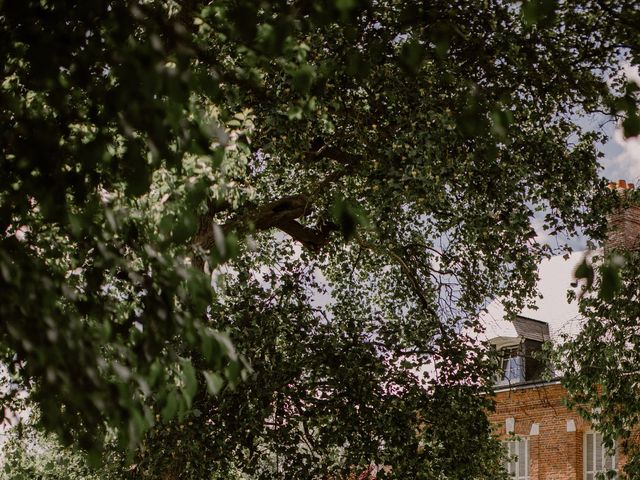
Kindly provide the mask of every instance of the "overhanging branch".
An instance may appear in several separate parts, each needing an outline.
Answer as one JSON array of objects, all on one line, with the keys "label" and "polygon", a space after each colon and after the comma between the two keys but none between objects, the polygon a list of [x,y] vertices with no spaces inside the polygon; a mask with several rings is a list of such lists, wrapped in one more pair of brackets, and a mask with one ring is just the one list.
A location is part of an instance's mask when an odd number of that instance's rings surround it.
[{"label": "overhanging branch", "polygon": [[[325,223],[317,228],[313,228],[303,225],[297,220],[308,216],[313,210],[309,198],[303,194],[285,197],[269,203],[255,209],[254,213],[241,216],[217,227],[224,234],[236,230],[246,230],[251,223],[257,231],[262,231],[276,228],[286,233],[307,248],[314,251],[318,250],[328,243],[331,232],[337,229],[336,225],[330,222]],[[194,240],[194,245],[205,250],[211,249],[215,245],[216,227],[213,221],[213,215],[209,214],[201,219],[199,229]]]},{"label": "overhanging branch", "polygon": [[[344,166],[329,174],[309,193],[286,196],[261,206],[256,206],[253,212],[238,216],[221,225],[216,225],[213,218],[221,210],[214,208],[200,218],[198,230],[192,244],[198,249],[206,251],[214,247],[216,238],[216,229],[223,234],[233,231],[247,230],[250,224],[258,231],[262,231],[276,228],[286,233],[293,239],[299,242],[306,248],[313,251],[318,251],[329,242],[331,232],[339,229],[333,222],[325,222],[313,228],[302,224],[299,220],[312,214],[314,201],[319,194],[363,161],[363,156],[343,151],[339,148],[323,145],[314,151],[310,151],[304,158],[305,162],[324,159],[333,160]],[[201,260],[196,264],[203,265]]]}]

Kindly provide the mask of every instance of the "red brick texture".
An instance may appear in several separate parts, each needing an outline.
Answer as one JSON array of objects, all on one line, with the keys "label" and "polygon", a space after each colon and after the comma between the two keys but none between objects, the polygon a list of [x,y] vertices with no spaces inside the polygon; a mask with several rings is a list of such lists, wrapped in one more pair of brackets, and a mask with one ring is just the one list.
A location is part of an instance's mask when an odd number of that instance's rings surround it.
[{"label": "red brick texture", "polygon": [[[567,409],[563,404],[563,398],[567,395],[565,390],[559,383],[534,386],[523,386],[495,393],[496,411],[488,415],[500,438],[506,438],[505,424],[506,418],[515,418],[514,431],[517,436],[529,438],[529,479],[534,480],[583,480],[583,434],[590,430],[590,424],[584,420],[576,413]],[[539,424],[539,434],[530,436],[531,426],[535,423]],[[567,432],[567,420],[574,420],[575,432]],[[618,451],[617,466],[618,472],[624,460]]]},{"label": "red brick texture", "polygon": [[626,250],[637,250],[640,246],[640,206],[633,205],[611,215],[609,219],[607,248]]}]

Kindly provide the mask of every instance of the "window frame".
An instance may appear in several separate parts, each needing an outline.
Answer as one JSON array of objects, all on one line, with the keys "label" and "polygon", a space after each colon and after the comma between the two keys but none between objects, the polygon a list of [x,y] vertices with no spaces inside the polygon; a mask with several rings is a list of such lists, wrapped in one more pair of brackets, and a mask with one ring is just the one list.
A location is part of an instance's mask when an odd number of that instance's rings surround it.
[{"label": "window frame", "polygon": [[[529,438],[525,436],[519,436],[516,438],[503,441],[507,454],[505,458],[505,469],[510,478],[514,480],[529,480],[530,468],[530,445]],[[524,472],[520,472],[520,464],[519,447],[521,443],[524,444]],[[511,452],[511,446],[513,446],[515,451]],[[514,471],[510,471],[512,466],[514,467]],[[516,459],[512,459],[514,455]]]},{"label": "window frame", "polygon": [[[513,385],[522,383],[526,381],[526,359],[523,342],[519,343],[509,344],[500,347],[498,351],[499,354],[500,368],[495,380],[496,386],[509,385]],[[518,375],[517,378],[512,378],[515,371]]]},{"label": "window frame", "polygon": [[[615,471],[615,476],[611,477],[603,477],[617,479],[618,477],[618,455],[617,446],[615,443],[612,456],[603,443],[602,434],[595,430],[588,430],[583,433],[583,480],[598,480],[597,474],[605,474],[611,470]],[[587,447],[589,436],[592,436],[592,453],[593,457],[591,460],[592,469],[588,470],[587,467],[588,452]],[[601,457],[600,461],[601,469],[596,469],[597,450],[597,446],[596,442],[599,437],[600,441]],[[607,460],[610,460],[611,468],[607,468]]]}]

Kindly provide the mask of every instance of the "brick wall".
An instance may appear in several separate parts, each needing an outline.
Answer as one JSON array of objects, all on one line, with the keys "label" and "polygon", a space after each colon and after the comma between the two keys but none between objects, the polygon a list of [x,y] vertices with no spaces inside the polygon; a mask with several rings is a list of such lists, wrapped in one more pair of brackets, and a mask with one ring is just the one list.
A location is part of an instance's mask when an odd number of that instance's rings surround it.
[{"label": "brick wall", "polygon": [[[640,205],[634,202],[630,205],[624,206],[618,211],[612,214],[608,220],[608,230],[606,248],[626,250],[636,250],[640,248]],[[635,191],[635,184],[629,184],[624,180],[618,180],[618,182],[613,182],[609,183],[609,188],[614,191],[623,198]]]},{"label": "brick wall", "polygon": [[608,237],[606,246],[613,249],[634,250],[640,248],[640,205],[633,205],[611,215],[608,224]]},{"label": "brick wall", "polygon": [[[514,434],[529,438],[529,479],[534,480],[583,480],[583,434],[590,429],[590,424],[582,419],[578,414],[567,409],[562,403],[567,391],[558,383],[535,386],[518,387],[495,393],[496,411],[488,416],[496,429],[496,433],[503,439],[506,435],[505,423],[507,418],[514,418]],[[533,423],[539,424],[539,435],[530,435]],[[567,431],[567,421],[572,421],[576,431]],[[624,460],[619,453],[617,461],[619,472]]]}]

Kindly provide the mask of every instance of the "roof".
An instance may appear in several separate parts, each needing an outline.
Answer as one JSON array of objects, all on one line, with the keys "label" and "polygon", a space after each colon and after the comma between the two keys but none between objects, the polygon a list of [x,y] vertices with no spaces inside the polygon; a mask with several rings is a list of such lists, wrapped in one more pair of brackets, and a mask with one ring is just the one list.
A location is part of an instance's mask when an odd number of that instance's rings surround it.
[{"label": "roof", "polygon": [[[524,308],[513,322],[506,319],[505,311],[501,301],[497,299],[490,303],[480,317],[485,327],[485,339],[504,344],[524,337],[535,339],[527,335],[532,335],[559,343],[564,335],[575,336],[578,332],[582,324],[582,319],[578,309],[577,300],[569,301],[567,297],[568,292],[572,290],[577,293],[578,287],[575,278],[574,273],[578,265],[587,256],[591,256],[594,251],[577,251],[566,256],[554,256],[541,262],[538,269],[539,281],[537,287],[541,297],[536,300],[533,308]],[[537,326],[541,321],[549,325],[546,334],[543,328]],[[545,334],[549,337],[544,338]]]},{"label": "roof", "polygon": [[549,326],[548,323],[520,316],[518,316],[512,321],[516,331],[519,336],[528,339],[543,342],[550,340]]}]

